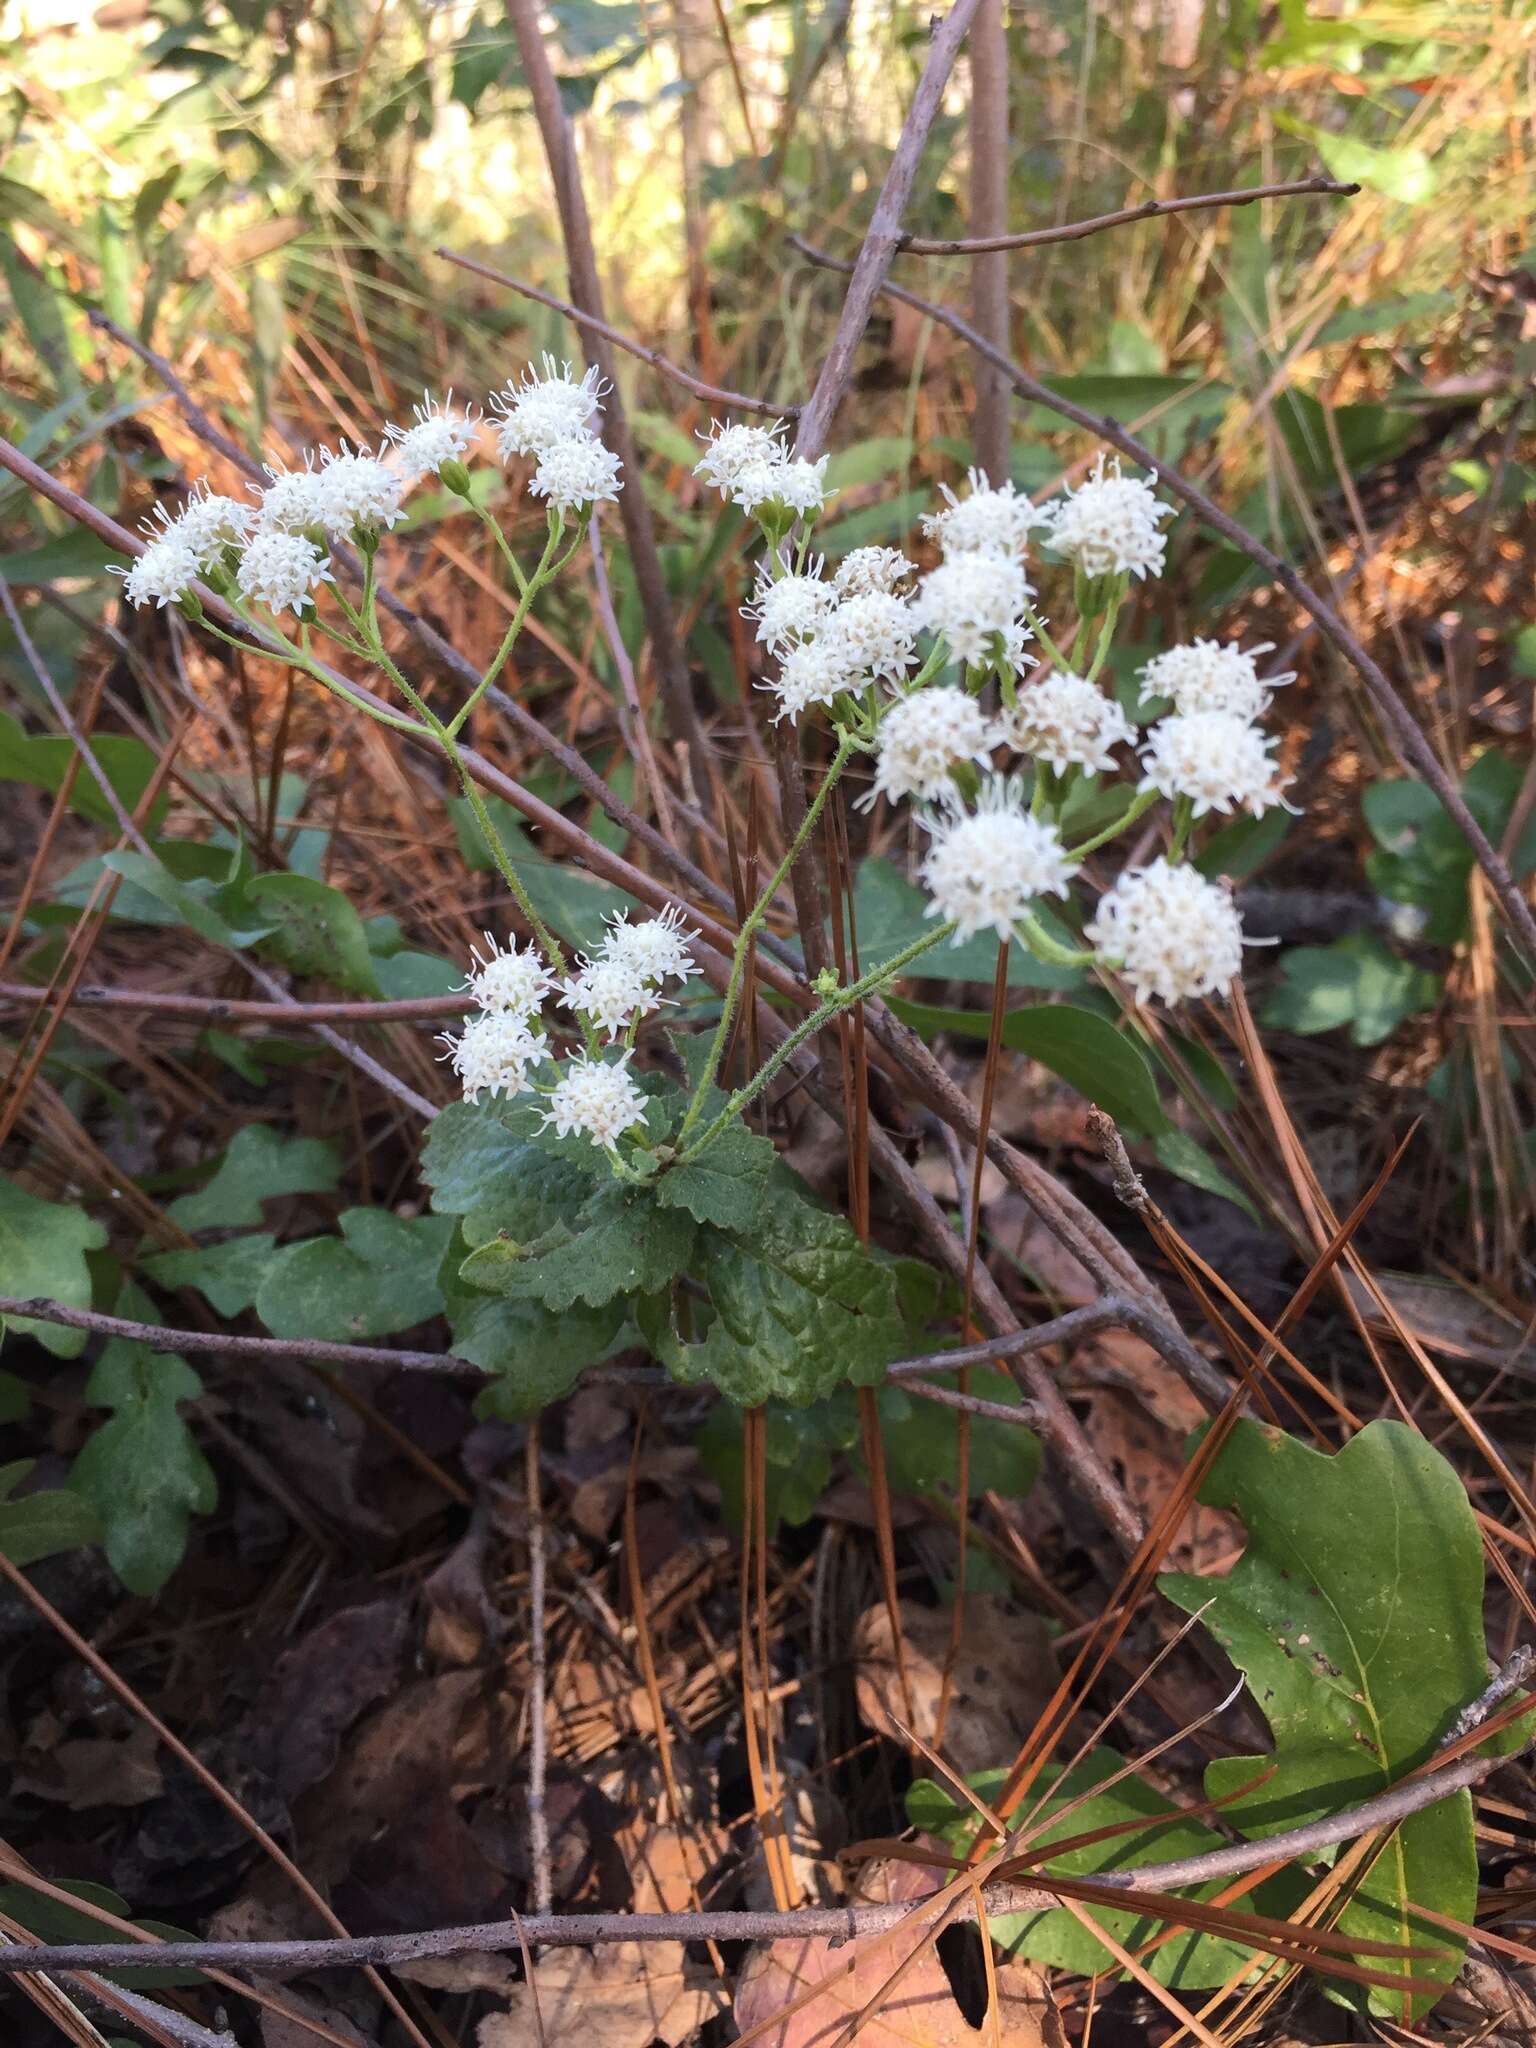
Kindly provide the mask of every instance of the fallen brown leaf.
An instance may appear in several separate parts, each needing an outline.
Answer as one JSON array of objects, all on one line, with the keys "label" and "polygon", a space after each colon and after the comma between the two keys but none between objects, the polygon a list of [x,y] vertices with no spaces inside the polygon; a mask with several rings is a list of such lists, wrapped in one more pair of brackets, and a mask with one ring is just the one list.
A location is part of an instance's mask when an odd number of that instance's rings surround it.
[{"label": "fallen brown leaf", "polygon": [[546,2048],[648,2048],[657,2040],[678,2048],[694,2031],[729,2007],[726,1992],[706,1964],[690,1960],[682,1943],[617,1943],[592,1951],[574,1948],[549,1951],[536,1962],[532,1980],[511,1987],[508,2011],[483,2019],[478,2031],[478,2048],[527,2048],[541,2040]]},{"label": "fallen brown leaf", "polygon": [[[953,1670],[949,1703],[940,1748],[946,1760],[963,1773],[985,1769],[1014,1753],[1046,1705],[1056,1682],[1056,1667],[1043,1618],[1013,1609],[992,1595],[974,1595],[966,1599],[963,1630]],[[901,1603],[905,1669],[912,1713],[909,1720],[893,1649],[889,1614],[883,1600],[866,1610],[856,1625],[853,1644],[858,1709],[867,1726],[901,1744],[898,1719],[926,1743],[936,1741],[943,1672],[950,1646],[951,1611]]]}]

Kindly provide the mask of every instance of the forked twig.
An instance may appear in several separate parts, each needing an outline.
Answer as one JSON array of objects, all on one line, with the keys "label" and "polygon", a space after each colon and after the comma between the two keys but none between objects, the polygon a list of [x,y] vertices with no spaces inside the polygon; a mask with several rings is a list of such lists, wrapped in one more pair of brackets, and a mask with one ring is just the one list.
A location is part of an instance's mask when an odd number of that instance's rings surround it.
[{"label": "forked twig", "polygon": [[1316,195],[1351,196],[1361,189],[1358,184],[1342,182],[1319,175],[1305,179],[1279,182],[1209,194],[1154,200],[1062,225],[1016,233],[1005,233],[946,240],[907,235],[899,241],[899,253],[930,256],[974,256],[1080,240],[1104,231],[1198,209],[1236,208],[1266,199]]}]

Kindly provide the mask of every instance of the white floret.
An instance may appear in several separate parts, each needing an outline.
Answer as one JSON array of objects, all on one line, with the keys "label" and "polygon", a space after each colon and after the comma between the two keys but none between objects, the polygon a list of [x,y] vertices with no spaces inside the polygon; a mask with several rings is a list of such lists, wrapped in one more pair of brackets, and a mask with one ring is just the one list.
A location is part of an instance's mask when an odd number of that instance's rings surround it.
[{"label": "white floret", "polygon": [[1018,691],[1015,710],[1003,720],[1003,737],[1019,752],[1046,763],[1059,773],[1075,765],[1094,775],[1115,769],[1114,748],[1133,739],[1132,729],[1119,705],[1094,683],[1071,671],[1058,670]]},{"label": "white floret", "polygon": [[956,659],[969,666],[982,666],[1021,646],[1025,633],[1020,617],[1029,596],[1029,586],[1018,562],[1001,556],[963,554],[947,559],[922,579],[915,602],[915,622],[943,635]]},{"label": "white floret", "polygon": [[1008,939],[1034,899],[1046,894],[1063,895],[1079,864],[1071,860],[1052,826],[1028,813],[1019,779],[993,776],[983,782],[975,811],[965,815],[950,805],[925,821],[936,837],[921,870],[931,898],[927,914],[956,922],[955,944],[989,929]]},{"label": "white floret", "polygon": [[344,538],[360,530],[375,531],[392,527],[402,514],[402,483],[399,475],[376,457],[344,449],[340,454],[323,453],[319,475],[321,515],[320,523],[333,539]]},{"label": "white floret", "polygon": [[689,948],[701,932],[687,929],[685,913],[674,903],[658,916],[633,924],[622,911],[613,915],[603,949],[604,956],[618,961],[650,984],[670,980],[686,981],[699,970]]},{"label": "white floret", "polygon": [[899,549],[882,546],[870,546],[852,550],[840,563],[834,575],[833,585],[840,599],[873,593],[901,594],[916,570],[916,565]]},{"label": "white floret", "polygon": [[483,959],[478,948],[472,949],[473,969],[465,985],[473,1002],[484,1010],[509,1012],[526,1017],[541,1006],[556,984],[542,956],[532,944],[521,950],[514,941],[503,951],[490,933],[485,933],[486,954]]},{"label": "white floret", "polygon": [[1161,521],[1171,516],[1173,508],[1155,497],[1154,480],[1122,475],[1118,456],[1108,465],[1102,452],[1085,483],[1043,510],[1052,548],[1092,578],[1126,574],[1139,578],[1162,572],[1166,551],[1166,537],[1160,530]]},{"label": "white floret", "polygon": [[244,546],[256,518],[253,509],[240,501],[211,492],[205,480],[201,480],[195,487],[181,513],[167,523],[167,531],[176,535],[191,549],[201,567],[209,567],[226,549]]},{"label": "white floret", "polygon": [[265,471],[270,481],[259,497],[256,525],[259,532],[299,533],[326,526],[325,486],[322,472],[314,467],[312,454],[301,469],[280,469],[267,464]]},{"label": "white floret", "polygon": [[1167,1004],[1225,991],[1241,971],[1243,938],[1239,916],[1227,892],[1186,864],[1174,866],[1161,856],[1145,868],[1125,873],[1102,899],[1084,934],[1097,953],[1129,979],[1139,1002],[1155,996]]},{"label": "white floret", "polygon": [[850,664],[846,648],[825,636],[795,645],[784,655],[778,675],[757,686],[772,691],[779,703],[775,724],[787,716],[792,724],[809,708],[831,704],[840,693],[861,687],[862,677]]},{"label": "white floret", "polygon": [[880,721],[874,787],[859,803],[866,807],[882,795],[892,802],[907,798],[938,800],[952,789],[954,768],[968,762],[986,768],[996,735],[974,697],[959,687],[941,686],[920,690],[890,706]]},{"label": "white floret", "polygon": [[1213,810],[1225,813],[1242,808],[1256,815],[1283,802],[1284,781],[1268,751],[1272,743],[1261,729],[1228,712],[1212,711],[1166,717],[1153,727],[1142,752],[1143,790],[1153,789],[1170,798],[1183,797],[1191,801],[1196,819]]},{"label": "white floret", "polygon": [[188,591],[198,575],[200,564],[196,554],[174,525],[158,537],[149,541],[138,556],[125,568],[115,569],[123,577],[125,598],[138,609],[152,602],[159,608],[175,602]]},{"label": "white floret", "polygon": [[742,616],[757,625],[756,639],[776,652],[819,631],[836,601],[836,587],[821,579],[821,559],[815,558],[801,572],[775,574],[768,563],[759,564],[753,604],[742,607]]},{"label": "white floret", "polygon": [[1192,643],[1172,647],[1145,664],[1140,672],[1142,704],[1170,698],[1176,713],[1225,712],[1248,721],[1257,721],[1269,708],[1271,690],[1295,679],[1293,671],[1262,679],[1258,672],[1258,657],[1273,650],[1270,642],[1246,651],[1234,643],[1224,644],[1197,637]]},{"label": "white floret", "polygon": [[465,1100],[476,1104],[481,1094],[514,1096],[529,1089],[528,1071],[547,1057],[548,1045],[545,1034],[530,1029],[525,1019],[509,1009],[488,1009],[466,1020],[460,1037],[442,1034],[448,1050],[442,1057],[450,1061],[461,1082]]},{"label": "white floret", "polygon": [[827,621],[820,638],[845,656],[851,671],[881,678],[895,684],[904,678],[913,661],[917,624],[910,601],[896,595],[871,591],[840,602]]},{"label": "white floret", "polygon": [[945,557],[970,553],[996,554],[1022,560],[1031,529],[1046,523],[1044,515],[1026,498],[1017,494],[1011,481],[993,489],[977,469],[968,471],[969,493],[961,499],[947,484],[940,487],[947,504],[943,510],[923,518],[923,532],[938,543]]},{"label": "white floret", "polygon": [[429,393],[423,393],[423,402],[413,408],[414,424],[406,429],[391,423],[384,432],[399,448],[401,469],[409,476],[437,475],[446,461],[460,459],[474,439],[475,417],[472,409],[455,411],[450,390],[441,404]]},{"label": "white floret", "polygon": [[600,410],[600,399],[605,387],[596,369],[590,368],[577,380],[569,362],[558,365],[552,356],[544,354],[541,373],[528,367],[521,382],[511,381],[489,401],[500,420],[496,445],[504,463],[515,455],[541,455],[561,443],[588,434]]},{"label": "white floret", "polygon": [[242,597],[261,603],[276,614],[288,608],[299,614],[312,602],[319,583],[334,579],[322,553],[302,534],[277,531],[258,531],[247,545],[236,571],[236,585]]},{"label": "white floret", "polygon": [[529,488],[534,495],[543,497],[563,515],[577,514],[599,502],[615,502],[622,486],[619,458],[594,436],[584,434],[553,444],[541,454]]},{"label": "white floret", "polygon": [[775,422],[770,428],[738,423],[722,427],[717,421],[712,424],[704,451],[692,472],[728,498],[732,496],[736,483],[747,469],[780,464],[786,458],[781,423]]},{"label": "white floret", "polygon": [[659,1009],[662,1000],[630,961],[602,952],[592,959],[583,961],[579,972],[561,984],[561,1000],[574,1013],[584,1017],[611,1040],[621,1036],[632,1023]]},{"label": "white floret", "polygon": [[729,499],[753,517],[775,507],[797,516],[821,511],[826,501],[825,470],[829,457],[824,455],[813,462],[781,456],[777,459],[753,462],[742,465],[728,488]]},{"label": "white floret", "polygon": [[613,1149],[624,1132],[646,1121],[646,1101],[627,1070],[628,1054],[611,1063],[593,1061],[580,1054],[571,1060],[550,1096],[550,1107],[543,1119],[545,1129],[552,1124],[561,1138],[574,1134],[589,1136],[595,1147]]}]

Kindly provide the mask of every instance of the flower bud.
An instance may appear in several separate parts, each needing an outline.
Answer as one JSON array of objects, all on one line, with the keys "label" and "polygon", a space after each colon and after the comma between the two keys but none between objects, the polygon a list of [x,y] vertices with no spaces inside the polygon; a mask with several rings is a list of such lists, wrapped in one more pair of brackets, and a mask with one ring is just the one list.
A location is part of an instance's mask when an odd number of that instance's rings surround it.
[{"label": "flower bud", "polygon": [[441,463],[438,473],[440,480],[447,490],[467,500],[471,497],[472,489],[470,474],[463,461],[453,456]]}]

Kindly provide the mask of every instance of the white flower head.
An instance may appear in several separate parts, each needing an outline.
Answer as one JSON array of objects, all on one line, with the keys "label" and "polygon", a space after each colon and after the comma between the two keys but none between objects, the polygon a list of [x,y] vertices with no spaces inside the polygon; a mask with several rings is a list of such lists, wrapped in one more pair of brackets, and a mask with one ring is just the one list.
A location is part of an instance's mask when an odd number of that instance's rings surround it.
[{"label": "white flower head", "polygon": [[899,549],[882,546],[870,546],[852,550],[841,562],[834,574],[833,585],[840,599],[873,593],[902,594],[917,566]]},{"label": "white flower head", "polygon": [[1212,711],[1165,717],[1154,726],[1142,751],[1143,789],[1155,789],[1168,798],[1183,797],[1191,800],[1196,819],[1210,811],[1247,810],[1256,816],[1282,802],[1286,784],[1268,751],[1273,742],[1256,726],[1228,712]]},{"label": "white flower head", "polygon": [[239,548],[245,544],[255,520],[253,509],[241,501],[213,493],[204,478],[195,486],[181,512],[173,519],[167,519],[166,532],[174,534],[191,549],[201,567],[210,567],[227,548]]},{"label": "white flower head", "polygon": [[927,914],[956,922],[956,944],[988,929],[1007,939],[1033,899],[1046,894],[1064,895],[1078,865],[1069,858],[1053,826],[1029,814],[1019,778],[994,776],[983,781],[974,812],[967,814],[951,803],[924,819],[935,839],[922,865],[922,877],[932,898]]},{"label": "white flower head", "polygon": [[1003,737],[1016,751],[1045,762],[1059,773],[1075,765],[1094,775],[1115,770],[1114,748],[1133,739],[1132,729],[1119,705],[1094,683],[1070,671],[1058,670],[1018,691],[1015,710],[1002,721]]},{"label": "white flower head", "polygon": [[1270,642],[1246,651],[1234,643],[1224,644],[1198,637],[1191,643],[1170,648],[1146,663],[1140,671],[1142,703],[1171,698],[1175,711],[1182,715],[1212,711],[1224,712],[1254,722],[1268,710],[1271,690],[1295,679],[1294,671],[1262,679],[1258,672],[1258,657],[1273,650]]},{"label": "white flower head", "polygon": [[596,1061],[579,1054],[570,1061],[550,1097],[550,1107],[543,1119],[543,1128],[553,1124],[560,1138],[573,1134],[590,1136],[594,1147],[612,1149],[625,1131],[646,1122],[646,1101],[627,1070],[628,1053],[615,1062]]},{"label": "white flower head", "polygon": [[831,614],[821,636],[823,642],[843,653],[852,672],[882,678],[894,684],[903,680],[913,660],[917,626],[911,603],[902,597],[883,592],[870,592],[844,599]]},{"label": "white flower head", "polygon": [[561,443],[588,434],[601,409],[600,400],[606,386],[594,366],[575,379],[570,362],[559,364],[547,353],[543,356],[541,373],[529,366],[520,382],[511,381],[490,399],[491,409],[501,418],[496,442],[503,462],[517,455],[541,455]]},{"label": "white flower head", "polygon": [[1161,522],[1172,515],[1173,507],[1157,499],[1153,487],[1157,478],[1124,477],[1118,455],[1109,462],[1101,451],[1090,476],[1074,491],[1069,486],[1066,495],[1043,510],[1051,546],[1090,577],[1129,575],[1139,578],[1162,571],[1166,552],[1166,537],[1160,530]]},{"label": "white flower head", "polygon": [[771,691],[779,701],[775,724],[787,716],[792,724],[809,708],[831,704],[840,693],[859,688],[863,679],[851,665],[846,647],[827,635],[795,645],[782,658],[779,675],[757,686]]},{"label": "white flower head", "polygon": [[549,1044],[544,1033],[532,1030],[524,1018],[511,1009],[486,1009],[466,1020],[460,1037],[442,1034],[447,1050],[442,1056],[450,1061],[462,1084],[465,1100],[476,1104],[481,1094],[514,1096],[528,1090],[528,1070],[546,1058]]},{"label": "white flower head", "polygon": [[529,488],[533,494],[547,499],[550,506],[563,515],[579,515],[599,502],[615,502],[622,486],[619,458],[594,436],[583,434],[553,444],[541,454]]},{"label": "white flower head", "polygon": [[561,1000],[575,1014],[583,1016],[612,1040],[622,1035],[631,1023],[650,1014],[661,1006],[661,1000],[632,962],[604,951],[592,959],[583,959],[578,973],[561,984]]},{"label": "white flower head", "polygon": [[265,473],[270,481],[259,497],[256,524],[258,532],[300,533],[317,528],[326,528],[325,488],[322,473],[314,467],[314,457],[311,451],[302,469],[288,469],[265,465]]},{"label": "white flower head", "polygon": [[603,949],[603,956],[621,963],[648,983],[660,983],[670,979],[686,982],[698,969],[689,948],[700,936],[698,929],[686,930],[686,914],[675,903],[655,917],[633,924],[624,912],[614,913]]},{"label": "white flower head", "polygon": [[1002,651],[1010,654],[1015,646],[1021,654],[1025,633],[1020,618],[1030,592],[1021,566],[1009,557],[962,553],[947,559],[922,579],[915,603],[915,622],[943,635],[956,659],[970,667],[989,663],[1000,654],[999,635],[1004,636]]},{"label": "white flower head", "polygon": [[739,423],[725,426],[712,422],[704,451],[692,472],[729,499],[738,480],[747,469],[780,464],[785,460],[782,423],[776,421],[769,428]]},{"label": "white flower head", "polygon": [[246,547],[236,571],[236,586],[243,597],[263,604],[275,614],[291,608],[297,615],[312,603],[319,583],[333,579],[322,552],[302,534],[274,530],[257,532]]},{"label": "white flower head", "polygon": [[1098,953],[1132,983],[1138,1002],[1154,996],[1169,1004],[1225,990],[1241,971],[1243,941],[1240,919],[1228,893],[1187,864],[1172,865],[1161,856],[1145,868],[1129,871],[1103,896],[1084,934]]},{"label": "white flower head", "polygon": [[426,391],[422,403],[413,408],[414,425],[406,428],[391,424],[385,428],[386,437],[399,447],[401,468],[408,477],[438,474],[444,462],[460,459],[474,439],[476,419],[474,409],[455,410],[451,389],[441,403]]},{"label": "white flower head", "polygon": [[776,652],[819,631],[836,601],[835,587],[821,578],[822,561],[815,557],[799,572],[774,573],[772,564],[759,563],[753,604],[742,607],[742,616],[757,623],[756,639]]},{"label": "white flower head", "polygon": [[556,985],[544,958],[532,943],[520,950],[514,940],[504,951],[489,932],[485,934],[486,954],[483,959],[478,947],[472,950],[473,969],[465,985],[473,1002],[486,1011],[510,1012],[525,1018],[540,1007]]},{"label": "white flower head", "polygon": [[758,516],[775,507],[797,517],[821,511],[826,501],[825,470],[829,457],[824,454],[813,462],[781,455],[777,459],[748,463],[740,468],[728,489],[729,498],[750,516]]},{"label": "white flower head", "polygon": [[124,578],[124,597],[138,609],[151,602],[161,609],[185,595],[197,576],[201,565],[197,555],[173,522],[165,531],[147,542],[140,554],[127,567],[115,566],[113,571]]},{"label": "white flower head", "polygon": [[319,474],[321,515],[319,522],[333,539],[344,538],[360,530],[375,531],[393,526],[402,514],[402,480],[398,473],[372,454],[352,452],[344,447],[338,455],[324,450]]},{"label": "white flower head", "polygon": [[1011,481],[994,489],[978,469],[968,471],[969,494],[962,499],[946,484],[940,486],[946,508],[923,518],[923,531],[938,543],[945,557],[969,553],[997,554],[1022,560],[1031,529],[1048,522],[1027,497],[1018,495]]},{"label": "white flower head", "polygon": [[867,807],[882,795],[892,802],[905,798],[938,800],[953,788],[953,769],[967,761],[986,768],[996,734],[973,696],[960,687],[940,686],[919,690],[888,707],[880,722],[874,787],[859,803]]}]

